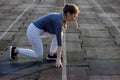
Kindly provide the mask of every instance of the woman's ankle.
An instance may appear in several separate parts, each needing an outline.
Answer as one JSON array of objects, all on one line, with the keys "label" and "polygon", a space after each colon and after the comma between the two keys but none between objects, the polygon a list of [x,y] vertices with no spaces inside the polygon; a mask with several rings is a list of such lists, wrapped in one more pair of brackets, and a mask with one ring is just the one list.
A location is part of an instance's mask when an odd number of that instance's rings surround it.
[{"label": "woman's ankle", "polygon": [[16,53],[19,53],[18,49],[17,48],[13,51]]},{"label": "woman's ankle", "polygon": [[52,56],[56,53],[50,52],[50,54],[49,52],[50,56]]}]

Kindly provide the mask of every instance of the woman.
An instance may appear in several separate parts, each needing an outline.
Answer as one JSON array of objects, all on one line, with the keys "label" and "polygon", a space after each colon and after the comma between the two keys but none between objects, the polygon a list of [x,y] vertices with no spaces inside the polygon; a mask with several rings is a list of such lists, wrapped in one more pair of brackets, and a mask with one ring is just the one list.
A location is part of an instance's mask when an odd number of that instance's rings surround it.
[{"label": "woman", "polygon": [[79,12],[79,10],[77,6],[74,4],[66,4],[63,9],[63,13],[49,13],[41,17],[37,20],[30,24],[28,28],[27,29],[27,37],[32,46],[33,50],[20,48],[17,48],[13,46],[10,46],[10,59],[15,59],[17,58],[17,54],[22,54],[32,57],[37,58],[41,58],[42,60],[43,56],[43,44],[41,38],[43,36],[47,34],[48,35],[53,35],[53,38],[51,43],[50,52],[48,55],[47,59],[57,58],[56,59],[56,67],[61,67],[62,65],[61,58],[62,42],[62,35],[63,37],[62,29],[66,30],[67,28],[67,22],[72,21],[78,20],[77,19]]}]

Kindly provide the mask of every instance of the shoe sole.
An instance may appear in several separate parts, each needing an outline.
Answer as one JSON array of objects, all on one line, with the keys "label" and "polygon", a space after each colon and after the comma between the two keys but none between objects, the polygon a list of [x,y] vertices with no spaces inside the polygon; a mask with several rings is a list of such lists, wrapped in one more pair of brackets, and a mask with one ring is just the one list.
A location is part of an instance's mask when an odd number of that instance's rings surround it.
[{"label": "shoe sole", "polygon": [[55,62],[56,58],[48,58],[47,56],[47,60],[54,60]]},{"label": "shoe sole", "polygon": [[9,55],[10,59],[12,59],[11,55],[12,49],[13,46],[10,46],[10,50]]}]

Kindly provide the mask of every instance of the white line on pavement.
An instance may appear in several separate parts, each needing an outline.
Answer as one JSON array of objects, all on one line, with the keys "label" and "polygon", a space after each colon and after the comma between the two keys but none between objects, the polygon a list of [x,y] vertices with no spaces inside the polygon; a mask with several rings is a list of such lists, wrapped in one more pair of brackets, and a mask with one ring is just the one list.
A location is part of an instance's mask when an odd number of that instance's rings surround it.
[{"label": "white line on pavement", "polygon": [[[67,80],[67,74],[66,69],[67,61],[66,48],[66,31],[64,29],[63,35],[64,33],[63,38],[63,60],[62,73],[62,80]],[[66,3],[66,0],[64,0],[64,7]]]},{"label": "white line on pavement", "polygon": [[8,32],[13,26],[23,15],[32,5],[31,3],[18,17],[16,19],[6,30],[0,37],[0,42],[2,39]]},{"label": "white line on pavement", "polygon": [[64,33],[63,40],[63,60],[62,73],[62,80],[67,80],[67,76],[66,69],[67,61],[66,48],[66,31],[64,31],[63,35]]},{"label": "white line on pavement", "polygon": [[[118,32],[120,32],[120,28],[119,30],[118,26],[116,26],[113,22],[113,21],[110,17],[106,16],[111,22],[115,28],[116,28]],[[103,12],[104,15],[105,13],[105,11],[101,8],[99,4],[96,4],[98,3],[94,0],[93,1],[98,8]]]}]

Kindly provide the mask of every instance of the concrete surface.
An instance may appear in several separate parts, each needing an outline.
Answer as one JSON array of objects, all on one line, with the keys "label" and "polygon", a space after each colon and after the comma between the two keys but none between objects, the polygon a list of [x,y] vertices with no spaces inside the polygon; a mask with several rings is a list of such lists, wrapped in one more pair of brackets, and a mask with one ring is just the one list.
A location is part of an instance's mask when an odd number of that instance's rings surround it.
[{"label": "concrete surface", "polygon": [[[120,80],[120,4],[119,6],[120,2],[119,0],[114,1],[112,0],[56,0],[42,0],[42,2],[39,2],[34,4],[32,0],[1,0],[0,5],[0,60],[0,80]],[[64,1],[68,3],[73,3],[77,5],[80,9],[80,14],[78,20],[79,30],[76,29],[77,24],[74,22],[69,23],[68,25],[68,29],[66,32],[66,57],[63,57],[63,62],[66,58],[67,65],[64,64],[64,68],[55,68],[54,63],[54,61],[47,61],[46,58],[47,54],[49,51],[49,47],[51,40],[50,38],[46,39],[43,39],[44,47],[44,58],[42,63],[40,59],[36,59],[22,55],[19,55],[19,59],[16,61],[10,61],[9,58],[9,47],[10,45],[14,45],[18,47],[31,48],[31,46],[26,37],[26,31],[27,27],[31,22],[45,14],[51,12],[62,12],[62,9],[64,5]]]}]

